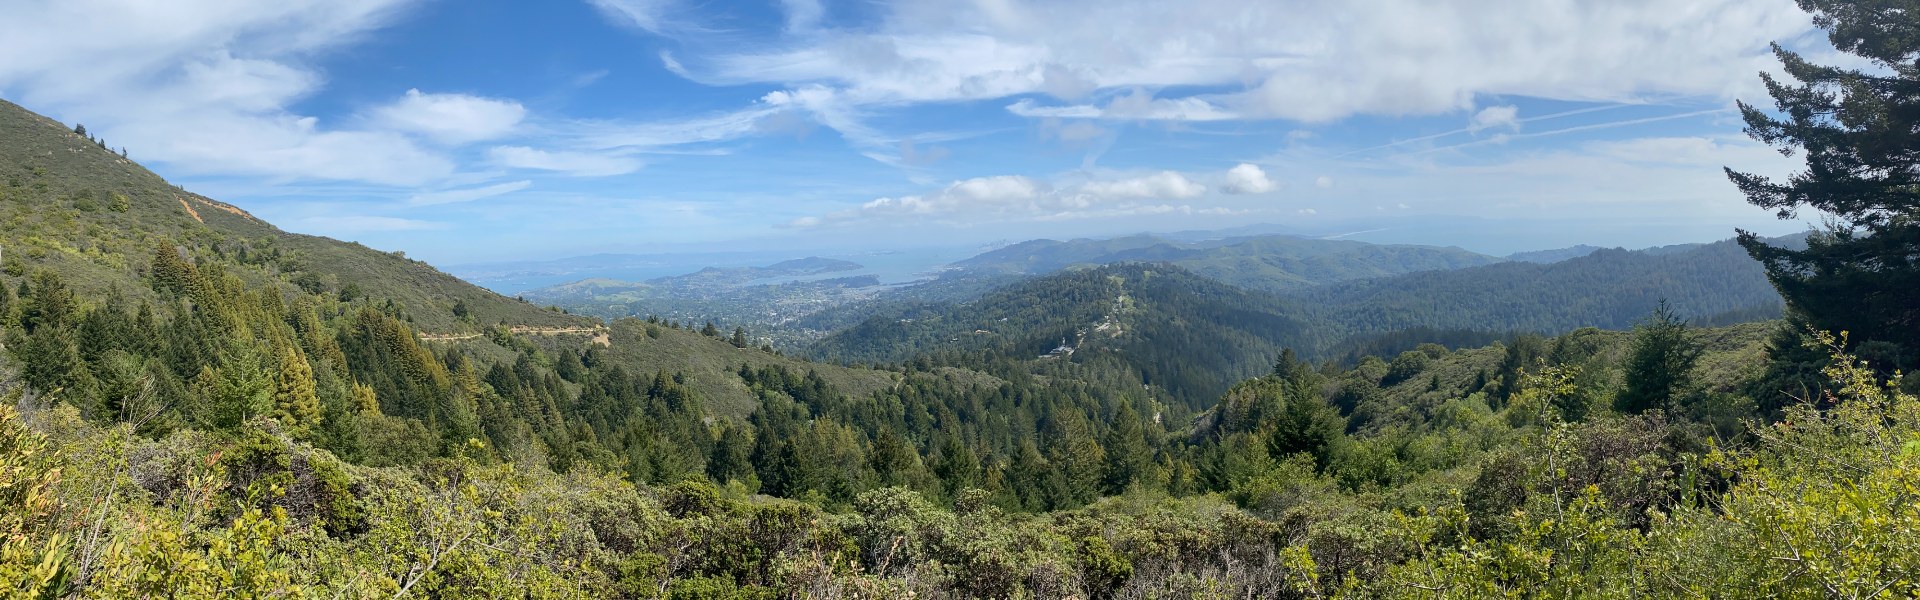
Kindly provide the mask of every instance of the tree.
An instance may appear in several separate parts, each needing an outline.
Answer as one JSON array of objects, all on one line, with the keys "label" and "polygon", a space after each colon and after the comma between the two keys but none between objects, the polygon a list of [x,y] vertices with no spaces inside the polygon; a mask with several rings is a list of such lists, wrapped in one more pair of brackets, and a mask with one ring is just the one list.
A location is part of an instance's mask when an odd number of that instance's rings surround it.
[{"label": "tree", "polygon": [[88,137],[88,131],[86,127],[82,124],[76,123],[74,130],[75,134],[82,137]]},{"label": "tree", "polygon": [[744,348],[748,347],[748,340],[742,327],[736,327],[731,337],[730,341],[733,346],[737,348]]},{"label": "tree", "polygon": [[869,466],[874,473],[879,485],[885,487],[906,485],[915,466],[917,457],[914,450],[896,433],[889,429],[881,431],[875,438],[868,458]]},{"label": "tree", "polygon": [[1664,409],[1672,407],[1677,399],[1691,385],[1691,372],[1701,350],[1692,339],[1686,322],[1678,317],[1666,303],[1662,302],[1648,320],[1637,327],[1625,369],[1625,386],[1616,399],[1616,408],[1624,412],[1636,414],[1652,409]]},{"label": "tree", "polygon": [[281,351],[279,370],[275,380],[274,403],[276,416],[295,438],[308,439],[320,424],[321,411],[312,369],[306,358],[296,350],[289,348]]},{"label": "tree", "polygon": [[723,430],[712,451],[707,464],[707,474],[716,482],[725,483],[731,480],[747,480],[752,478],[755,469],[750,459],[753,443],[748,437],[744,429],[736,426],[728,426]]},{"label": "tree", "polygon": [[1797,0],[1801,8],[1809,12],[1835,48],[1866,60],[1872,66],[1857,69],[1814,64],[1776,44],[1772,47],[1791,81],[1761,74],[1778,114],[1740,102],[1748,135],[1789,154],[1797,150],[1805,156],[1806,169],[1782,181],[1726,169],[1727,174],[1754,205],[1776,210],[1781,219],[1793,218],[1800,209],[1811,208],[1831,217],[1825,230],[1808,236],[1805,250],[1769,245],[1752,232],[1740,231],[1739,243],[1767,269],[1768,276],[1790,305],[1821,331],[1848,331],[1852,342],[1878,341],[1902,346],[1895,362],[1911,363],[1916,349],[1914,334],[1920,328],[1920,247],[1920,135],[1920,33],[1920,0]]},{"label": "tree", "polygon": [[1137,481],[1144,479],[1153,457],[1153,452],[1148,443],[1142,419],[1129,403],[1121,403],[1103,439],[1107,462],[1104,483],[1105,494],[1116,495],[1123,493]]}]

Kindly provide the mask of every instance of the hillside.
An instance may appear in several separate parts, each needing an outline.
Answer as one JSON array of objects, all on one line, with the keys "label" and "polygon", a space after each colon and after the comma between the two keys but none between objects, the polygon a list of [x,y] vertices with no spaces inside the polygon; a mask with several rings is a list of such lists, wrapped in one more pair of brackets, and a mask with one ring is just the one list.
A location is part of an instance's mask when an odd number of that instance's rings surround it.
[{"label": "hillside", "polygon": [[[317,297],[339,312],[361,305],[379,306],[418,333],[428,345],[459,348],[481,359],[511,361],[515,351],[495,341],[494,328],[511,328],[517,337],[556,352],[565,347],[584,352],[602,325],[597,319],[568,314],[495,294],[406,257],[328,238],[285,232],[234,206],[177,188],[152,172],[74,133],[71,128],[0,100],[0,200],[5,268],[0,281],[12,287],[40,270],[55,273],[89,305],[116,293],[129,303],[165,303],[165,295],[154,288],[151,265],[158,245],[176,247],[195,265],[233,275],[253,290],[277,290],[286,298]],[[893,374],[818,365],[752,350],[745,351],[687,329],[656,327],[658,337],[640,344],[628,325],[614,327],[610,354],[635,373],[683,372],[703,398],[721,414],[743,418],[757,400],[732,373],[742,363],[822,371],[839,386],[863,392],[891,382]],[[833,271],[847,265],[816,258],[776,266],[779,273]]]},{"label": "hillside", "polygon": [[795,325],[796,321],[824,310],[874,298],[885,291],[872,274],[835,277],[830,275],[860,270],[863,266],[849,261],[812,257],[757,267],[709,267],[692,273],[632,282],[607,279],[589,279],[527,291],[520,295],[536,303],[566,307],[570,311],[609,319],[642,316],[699,323],[716,322],[728,328],[745,327],[750,331],[755,344],[771,343],[784,348],[816,340],[820,333]]},{"label": "hillside", "polygon": [[[153,296],[140,274],[159,243],[184,246],[196,261],[231,261],[247,267],[236,271],[251,284],[297,287],[307,292],[395,300],[418,327],[434,331],[476,331],[476,325],[504,323],[552,327],[589,325],[590,320],[559,314],[494,294],[403,256],[324,238],[284,232],[237,207],[177,188],[150,171],[73,132],[71,128],[0,99],[0,178],[7,184],[0,192],[6,212],[0,231],[6,233],[5,256],[14,277],[42,267],[59,273],[78,289],[98,295],[112,290],[150,300]],[[455,318],[451,310],[462,303],[471,323]]]},{"label": "hillside", "polygon": [[1352,361],[1365,354],[1396,353],[1430,341],[1466,348],[1527,333],[1555,335],[1585,327],[1624,330],[1645,319],[1664,298],[1685,318],[1716,325],[1777,318],[1781,302],[1757,263],[1732,241],[1640,251],[1606,250],[1554,263],[1513,262],[1329,284],[1280,295],[1226,285],[1170,263],[1133,263],[1068,271],[1012,283],[965,302],[899,302],[862,307],[864,316],[808,348],[809,355],[830,361],[895,363],[920,354],[994,355],[1032,361],[1061,347],[1072,347],[1071,362],[1104,364],[1134,374],[1189,402],[1208,398],[1264,366],[1285,347],[1307,358]]},{"label": "hillside", "polygon": [[1558,333],[1582,327],[1624,330],[1646,316],[1663,298],[1684,316],[1701,320],[1735,312],[1767,318],[1778,314],[1780,300],[1760,265],[1732,240],[1709,244],[1631,251],[1612,249],[1553,263],[1512,262],[1451,271],[1418,273],[1335,284],[1299,291],[1285,296],[1294,304],[1311,310],[1316,321],[1339,324],[1342,335],[1376,333],[1419,327]]},{"label": "hillside", "polygon": [[1521,252],[1510,254],[1506,258],[1511,261],[1529,262],[1547,264],[1558,262],[1591,254],[1603,248],[1583,244],[1569,247],[1544,250]]},{"label": "hillside", "polygon": [[1109,239],[1035,240],[1007,246],[951,265],[954,269],[979,275],[1043,275],[1070,267],[1141,261],[1173,264],[1208,278],[1238,286],[1269,291],[1286,291],[1329,283],[1422,271],[1445,270],[1491,264],[1502,260],[1456,248],[1401,245],[1379,245],[1353,241],[1312,239],[1281,235],[1241,237],[1184,242],[1146,235]]},{"label": "hillside", "polygon": [[1296,319],[1278,298],[1264,293],[1225,285],[1169,265],[1130,263],[1069,271],[1015,283],[963,303],[919,303],[894,305],[822,340],[810,350],[811,355],[834,361],[894,363],[928,352],[947,355],[984,356],[1039,363],[1056,362],[1120,370],[1191,405],[1216,396],[1230,382],[1264,371],[1283,346],[1298,345],[1312,336],[1310,325]]}]

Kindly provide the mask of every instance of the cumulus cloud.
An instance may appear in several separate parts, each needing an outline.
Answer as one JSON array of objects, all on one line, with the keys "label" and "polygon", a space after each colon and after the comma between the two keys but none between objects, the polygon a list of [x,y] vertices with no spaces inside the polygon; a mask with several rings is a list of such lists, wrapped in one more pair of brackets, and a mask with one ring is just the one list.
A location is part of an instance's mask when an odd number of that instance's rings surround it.
[{"label": "cumulus cloud", "polygon": [[559,172],[579,176],[607,176],[631,173],[643,167],[643,162],[630,157],[610,154],[568,151],[551,151],[522,146],[499,146],[489,149],[488,157],[491,162],[501,167]]},{"label": "cumulus cloud", "polygon": [[374,109],[372,116],[376,123],[387,128],[421,134],[442,142],[458,144],[497,138],[510,133],[526,115],[525,107],[514,101],[459,94],[429,94],[410,88],[399,101]]},{"label": "cumulus cloud", "polygon": [[1276,185],[1259,166],[1247,163],[1242,163],[1228,170],[1225,183],[1222,187],[1222,191],[1231,194],[1257,194],[1269,192],[1275,189]]},{"label": "cumulus cloud", "polygon": [[414,206],[426,206],[469,202],[519,191],[531,187],[532,181],[523,180],[484,186],[416,193],[408,199],[408,204]]}]

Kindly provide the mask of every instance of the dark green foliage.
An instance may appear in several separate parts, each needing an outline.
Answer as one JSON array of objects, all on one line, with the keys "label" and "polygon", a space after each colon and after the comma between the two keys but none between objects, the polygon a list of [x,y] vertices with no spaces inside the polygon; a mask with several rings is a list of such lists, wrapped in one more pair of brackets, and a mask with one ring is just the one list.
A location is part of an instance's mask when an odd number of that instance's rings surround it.
[{"label": "dark green foliage", "polygon": [[1626,384],[1615,401],[1617,409],[1630,414],[1638,414],[1649,410],[1678,408],[1683,397],[1691,391],[1692,372],[1700,354],[1699,346],[1692,339],[1686,322],[1678,317],[1663,303],[1636,331],[1624,372]]},{"label": "dark green foliage", "polygon": [[1776,316],[1780,296],[1768,285],[1762,269],[1735,242],[1727,241],[1667,252],[1607,250],[1552,264],[1514,262],[1448,271],[1415,273],[1396,277],[1325,285],[1287,295],[1289,299],[1312,311],[1306,318],[1340,325],[1344,330],[1335,338],[1425,327],[1440,330],[1516,331],[1555,334],[1587,326],[1624,330],[1652,310],[1664,298],[1684,316],[1701,317],[1745,309],[1771,308]]},{"label": "dark green foliage", "polygon": [[1730,170],[1726,173],[1754,205],[1777,210],[1781,219],[1793,218],[1800,209],[1813,209],[1833,219],[1827,230],[1808,237],[1804,250],[1770,244],[1744,231],[1739,242],[1766,268],[1769,278],[1801,316],[1821,331],[1849,331],[1851,343],[1875,341],[1894,345],[1878,362],[1883,369],[1911,368],[1916,359],[1915,328],[1920,318],[1920,261],[1914,253],[1920,242],[1920,143],[1912,133],[1920,127],[1920,98],[1913,91],[1920,81],[1913,58],[1920,53],[1920,39],[1911,15],[1920,6],[1908,0],[1859,2],[1800,0],[1837,49],[1865,60],[1871,67],[1859,68],[1819,65],[1777,45],[1773,46],[1788,79],[1761,74],[1778,112],[1740,103],[1748,134],[1761,142],[1805,156],[1806,169],[1782,181]]},{"label": "dark green foliage", "polygon": [[1009,363],[1032,362],[1040,372],[1072,372],[1078,378],[1123,378],[1165,390],[1188,408],[1200,408],[1238,379],[1267,372],[1282,348],[1310,337],[1307,324],[1296,319],[1277,297],[1215,283],[1172,266],[1132,264],[1069,272],[1016,284],[962,305],[936,304],[894,308],[826,339],[814,349],[814,354],[838,360],[869,363],[905,361],[920,353],[942,363],[998,373]]}]

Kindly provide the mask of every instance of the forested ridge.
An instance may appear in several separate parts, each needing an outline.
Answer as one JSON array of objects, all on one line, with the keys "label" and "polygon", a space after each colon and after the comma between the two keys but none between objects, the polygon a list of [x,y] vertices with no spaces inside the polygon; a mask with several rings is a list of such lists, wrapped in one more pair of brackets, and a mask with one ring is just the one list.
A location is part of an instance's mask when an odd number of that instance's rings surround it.
[{"label": "forested ridge", "polygon": [[[1912,324],[1915,239],[1911,96],[1913,47],[1912,2],[1868,5],[1806,0],[1838,47],[1882,66],[1872,74],[1815,66],[1781,51],[1792,82],[1770,85],[1781,112],[1744,111],[1756,138],[1787,148],[1811,145],[1809,172],[1787,181],[1729,173],[1756,205],[1824,210],[1834,225],[1793,246],[1742,234],[1738,242],[1785,301],[1785,319],[1716,327],[1693,322],[1709,310],[1684,297],[1546,326],[1496,318],[1411,333],[1349,325],[1317,339],[1288,299],[1218,283],[1169,265],[1134,263],[1071,271],[983,296],[961,314],[936,304],[867,323],[874,346],[846,346],[847,358],[889,359],[878,369],[794,360],[713,324],[631,319],[604,324],[483,292],[398,255],[277,231],[238,209],[176,189],[76,130],[0,104],[0,231],[0,533],[0,585],[10,597],[1076,598],[1909,597],[1920,594],[1920,404]],[[1466,311],[1525,288],[1447,291],[1380,313]],[[1557,302],[1606,284],[1536,275],[1570,288]],[[1622,259],[1605,251],[1543,267]]]}]

